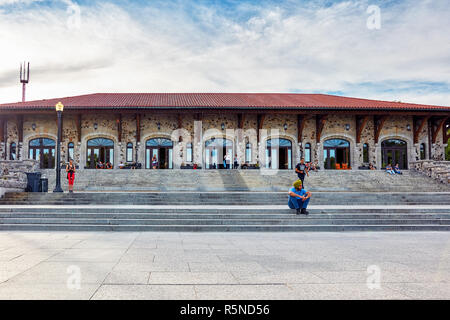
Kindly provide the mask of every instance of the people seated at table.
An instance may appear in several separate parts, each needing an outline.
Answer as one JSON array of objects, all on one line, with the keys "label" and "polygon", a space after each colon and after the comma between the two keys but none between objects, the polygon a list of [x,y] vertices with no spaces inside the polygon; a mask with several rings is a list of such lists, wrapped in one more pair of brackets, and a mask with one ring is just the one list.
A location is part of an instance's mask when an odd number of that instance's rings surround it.
[{"label": "people seated at table", "polygon": [[113,168],[112,164],[108,161],[105,166],[106,169],[113,169]]},{"label": "people seated at table", "polygon": [[96,169],[104,169],[104,164],[100,161],[99,161],[96,166]]},{"label": "people seated at table", "polygon": [[369,170],[376,170],[376,169],[371,162],[370,164],[369,162]]},{"label": "people seated at table", "polygon": [[118,164],[119,169],[123,169],[125,166],[126,165],[122,162],[120,162],[119,166]]}]

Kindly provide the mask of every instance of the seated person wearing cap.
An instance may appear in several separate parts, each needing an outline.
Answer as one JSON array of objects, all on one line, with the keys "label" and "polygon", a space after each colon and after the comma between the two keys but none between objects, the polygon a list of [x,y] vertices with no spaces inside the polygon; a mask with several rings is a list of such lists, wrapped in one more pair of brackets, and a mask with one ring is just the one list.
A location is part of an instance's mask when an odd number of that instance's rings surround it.
[{"label": "seated person wearing cap", "polygon": [[294,209],[296,209],[296,214],[303,214],[308,215],[309,212],[306,209],[310,200],[311,194],[311,193],[302,188],[302,184],[301,180],[298,180],[293,183],[293,187],[289,190],[289,197],[288,204],[289,208]]}]

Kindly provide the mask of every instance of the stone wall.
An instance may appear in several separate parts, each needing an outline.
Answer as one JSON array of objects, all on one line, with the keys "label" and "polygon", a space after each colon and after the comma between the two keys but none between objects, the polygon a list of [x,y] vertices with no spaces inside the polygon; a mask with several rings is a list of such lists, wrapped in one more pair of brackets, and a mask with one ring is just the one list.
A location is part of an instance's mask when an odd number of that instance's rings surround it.
[{"label": "stone wall", "polygon": [[27,179],[26,172],[36,172],[40,171],[38,162],[34,160],[8,161],[2,160],[0,162],[0,198],[7,192],[11,192],[24,191],[27,185]]},{"label": "stone wall", "polygon": [[[356,130],[355,117],[351,115],[329,115],[322,132],[321,141],[316,141],[315,116],[306,117],[302,140],[297,142],[297,116],[287,114],[266,114],[260,137],[260,146],[257,142],[257,114],[246,114],[242,132],[236,131],[238,119],[236,114],[204,114],[201,123],[195,122],[193,114],[182,115],[182,129],[180,134],[193,139],[196,131],[200,133],[201,138],[193,141],[193,162],[202,166],[205,160],[204,142],[212,137],[225,137],[233,141],[233,155],[237,154],[240,164],[245,162],[245,146],[249,141],[252,151],[252,163],[261,162],[265,159],[265,146],[267,139],[279,137],[291,140],[292,146],[293,164],[297,163],[303,154],[307,143],[311,144],[311,161],[318,160],[321,167],[323,164],[323,142],[328,139],[341,138],[350,141],[350,159],[353,170],[365,164],[363,160],[363,146],[366,142],[369,147],[369,161],[381,168],[381,144],[384,140],[397,138],[406,141],[408,146],[408,162],[417,161],[420,156],[420,144],[424,143],[428,158],[428,137],[426,124],[420,134],[418,144],[413,144],[413,131],[407,129],[408,123],[412,129],[412,116],[392,116],[387,119],[381,132],[378,144],[374,143],[374,125],[372,116],[367,122],[361,136],[361,143],[356,144]],[[178,136],[173,134],[178,125],[178,118],[176,114],[163,115],[150,112],[141,116],[141,142],[136,142],[136,120],[134,114],[122,114],[122,141],[118,142],[118,134],[116,116],[110,113],[94,114],[82,114],[82,130],[81,141],[78,141],[78,134],[76,126],[77,116],[68,114],[63,116],[63,140],[61,144],[61,159],[64,164],[68,158],[67,149],[69,141],[74,143],[74,161],[81,168],[85,168],[87,157],[87,141],[100,136],[114,140],[114,163],[116,167],[121,162],[126,162],[126,147],[129,142],[133,145],[133,161],[137,160],[145,167],[145,144],[148,139],[156,137],[164,137],[174,140],[174,151],[180,151],[176,164],[187,163],[186,144],[190,138],[184,138],[178,144]],[[43,137],[52,139],[56,141],[57,129],[56,115],[24,115],[24,124],[23,145],[18,144],[18,135],[15,120],[8,120],[8,138],[7,145],[0,143],[0,154],[3,160],[6,152],[9,160],[9,147],[12,142],[16,143],[20,159],[28,159],[28,147],[30,140]],[[438,134],[436,143],[432,145],[433,159],[443,159],[445,146],[442,140],[442,134]],[[348,123],[350,130],[345,130]],[[222,122],[226,128],[221,128]],[[93,128],[96,122],[97,129]]]},{"label": "stone wall", "polygon": [[450,184],[450,161],[446,161],[424,160],[419,161],[411,162],[411,165],[414,170],[422,173],[442,183],[446,184]]}]

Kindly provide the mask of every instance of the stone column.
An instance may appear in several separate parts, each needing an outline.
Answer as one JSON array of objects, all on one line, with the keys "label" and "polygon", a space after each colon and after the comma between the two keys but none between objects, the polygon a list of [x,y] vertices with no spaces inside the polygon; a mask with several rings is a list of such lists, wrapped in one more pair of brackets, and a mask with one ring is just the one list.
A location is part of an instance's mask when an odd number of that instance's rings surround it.
[{"label": "stone column", "polygon": [[0,145],[0,160],[4,160],[5,158],[6,147],[6,143],[5,142],[1,142]]},{"label": "stone column", "polygon": [[375,165],[377,169],[381,169],[382,165],[381,144],[380,146],[380,143],[375,143],[375,151],[374,149],[375,161],[376,165]]},{"label": "stone column", "polygon": [[17,145],[16,154],[16,159],[19,160],[24,160],[23,155],[23,142],[19,142]]},{"label": "stone column", "polygon": [[203,134],[202,121],[194,121],[194,136],[193,143],[192,141],[194,151],[193,158],[193,162],[197,164],[197,166],[201,166],[203,170],[204,169],[203,154]]},{"label": "stone column", "polygon": [[362,148],[363,144],[361,143],[356,143],[356,145],[354,151],[354,155],[355,159],[352,161],[351,162],[352,168],[353,170],[357,170],[359,166],[362,166],[363,164],[363,153]]}]

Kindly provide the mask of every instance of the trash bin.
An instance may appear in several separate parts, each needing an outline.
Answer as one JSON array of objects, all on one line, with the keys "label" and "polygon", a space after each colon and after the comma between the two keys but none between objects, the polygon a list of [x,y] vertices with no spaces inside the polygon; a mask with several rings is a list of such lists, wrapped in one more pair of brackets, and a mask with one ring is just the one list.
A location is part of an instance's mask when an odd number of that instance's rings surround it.
[{"label": "trash bin", "polygon": [[43,192],[47,193],[48,191],[48,178],[41,178],[40,181],[40,191]]},{"label": "trash bin", "polygon": [[39,192],[40,187],[40,183],[41,173],[39,172],[35,172],[33,173],[26,173],[27,177],[27,186],[26,191],[29,192]]}]

